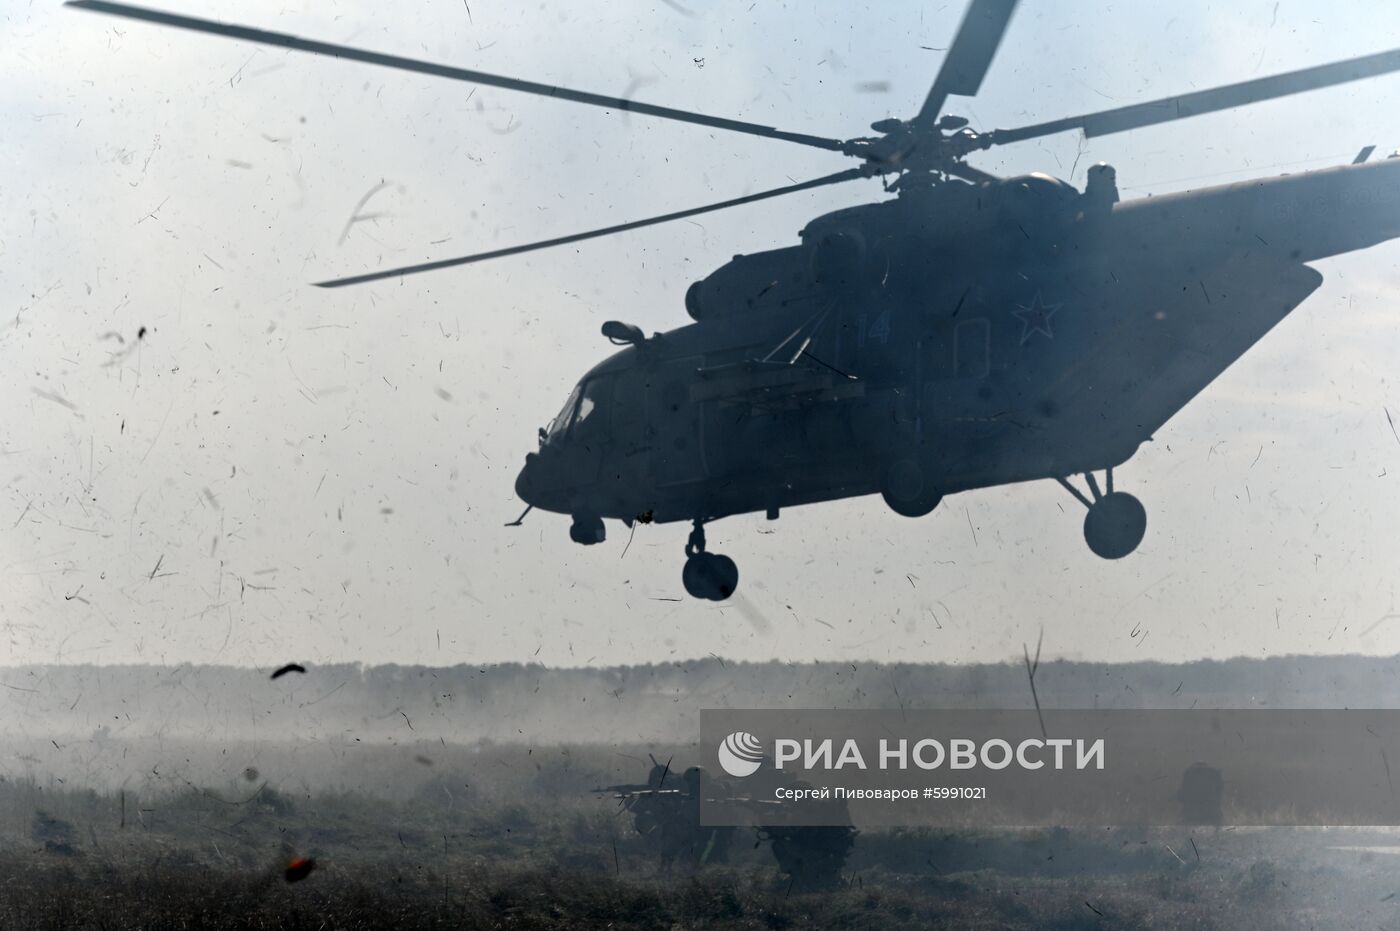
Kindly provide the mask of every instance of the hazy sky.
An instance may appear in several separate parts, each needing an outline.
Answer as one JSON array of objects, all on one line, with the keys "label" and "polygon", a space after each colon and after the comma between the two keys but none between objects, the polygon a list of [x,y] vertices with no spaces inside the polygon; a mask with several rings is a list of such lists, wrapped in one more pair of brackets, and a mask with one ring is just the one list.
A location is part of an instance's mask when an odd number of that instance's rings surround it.
[{"label": "hazy sky", "polygon": [[[513,481],[521,461],[582,371],[611,350],[597,328],[612,317],[660,330],[685,323],[684,289],[734,254],[790,244],[810,216],[882,196],[876,182],[853,184],[563,249],[354,289],[318,291],[308,281],[534,239],[734,196],[847,167],[831,153],[211,38],[14,0],[1,7],[0,352],[8,398],[0,429],[0,662],[536,661],[560,664],[660,661],[713,654],[743,658],[989,660],[1011,657],[1044,626],[1047,656],[1172,660],[1206,655],[1400,651],[1395,571],[1400,552],[1400,443],[1386,416],[1400,416],[1397,244],[1321,263],[1325,286],[1159,434],[1117,477],[1148,506],[1148,534],[1138,554],[1112,565],[1090,555],[1081,538],[1082,509],[1052,482],[957,494],[922,521],[895,517],[876,496],[712,524],[710,542],[741,565],[741,596],[724,606],[679,599],[685,524],[639,527],[632,542],[618,524],[598,548],[570,544],[566,518],[536,512],[517,530]],[[957,23],[962,4],[729,2],[332,4],[160,0],[166,8],[825,135],[858,136],[872,120],[916,111]],[[982,129],[1038,121],[1400,46],[1400,6],[1259,1],[1222,4],[1025,3],[978,98],[950,106]],[[1087,165],[1110,160],[1128,197],[1345,162],[1363,145],[1400,146],[1400,75],[1086,143],[1071,133],[977,157],[999,174],[1043,169],[1081,184]]]}]

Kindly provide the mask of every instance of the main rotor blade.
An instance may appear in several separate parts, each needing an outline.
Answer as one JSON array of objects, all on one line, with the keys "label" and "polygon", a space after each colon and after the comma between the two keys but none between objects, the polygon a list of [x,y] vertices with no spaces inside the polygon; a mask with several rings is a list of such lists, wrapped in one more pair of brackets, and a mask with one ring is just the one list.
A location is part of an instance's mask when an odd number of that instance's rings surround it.
[{"label": "main rotor blade", "polygon": [[808,181],[707,205],[561,237],[466,256],[434,261],[315,283],[317,287],[335,288],[463,265],[557,246],[627,231],[763,200],[787,194],[871,176],[865,168],[854,168]]},{"label": "main rotor blade", "polygon": [[993,183],[1000,180],[997,176],[974,167],[965,162],[953,161],[942,167],[949,174],[976,183]]},{"label": "main rotor blade", "polygon": [[768,126],[576,90],[367,50],[239,25],[228,24],[105,0],[67,0],[65,6],[197,32],[223,36],[254,43],[319,54],[412,72],[446,78],[705,126],[717,129],[776,139],[833,151],[841,151],[844,143],[840,140],[784,131]]},{"label": "main rotor blade", "polygon": [[1187,94],[1009,130],[996,130],[991,133],[991,144],[1003,144],[1081,128],[1087,136],[1092,137],[1130,130],[1351,82],[1400,70],[1400,48],[1389,51]]},{"label": "main rotor blade", "polygon": [[914,122],[931,123],[939,116],[948,95],[971,96],[976,94],[997,50],[1017,4],[1017,0],[972,0],[927,97]]}]

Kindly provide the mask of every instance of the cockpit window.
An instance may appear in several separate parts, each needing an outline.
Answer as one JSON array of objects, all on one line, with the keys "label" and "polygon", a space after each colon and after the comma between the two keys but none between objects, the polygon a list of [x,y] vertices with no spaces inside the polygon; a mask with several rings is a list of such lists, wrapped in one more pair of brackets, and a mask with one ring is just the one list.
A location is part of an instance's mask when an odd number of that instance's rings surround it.
[{"label": "cockpit window", "polygon": [[606,377],[595,377],[575,387],[559,414],[551,421],[546,431],[547,441],[552,441],[567,435],[580,435],[593,433],[601,425],[600,402],[611,380]]},{"label": "cockpit window", "polygon": [[576,417],[571,428],[571,433],[576,436],[589,437],[598,432],[604,427],[601,401],[612,379],[608,377],[596,377],[586,382],[582,387],[583,392]]},{"label": "cockpit window", "polygon": [[560,412],[550,423],[546,431],[547,439],[552,440],[556,439],[563,435],[572,421],[578,405],[582,391],[581,384],[573,389]]}]

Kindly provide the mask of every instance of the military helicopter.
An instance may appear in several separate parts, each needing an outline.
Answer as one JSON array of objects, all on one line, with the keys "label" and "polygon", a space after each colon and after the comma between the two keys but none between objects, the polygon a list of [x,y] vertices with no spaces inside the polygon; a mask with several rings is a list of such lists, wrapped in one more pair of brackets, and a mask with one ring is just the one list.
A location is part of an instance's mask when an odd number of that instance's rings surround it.
[{"label": "military helicopter", "polygon": [[[721,601],[736,591],[739,573],[733,560],[707,550],[705,524],[726,516],[759,511],[776,520],[783,508],[879,492],[892,511],[910,518],[928,514],[947,494],[1016,482],[1055,479],[1086,508],[1083,534],[1091,551],[1108,560],[1126,557],[1144,538],[1147,512],[1136,497],[1114,487],[1114,472],[1170,418],[1318,287],[1323,277],[1306,263],[1400,237],[1400,158],[1370,161],[1370,145],[1349,165],[1121,202],[1111,166],[1091,168],[1083,191],[1043,173],[1000,179],[968,163],[968,157],[988,148],[1078,129],[1092,138],[1399,71],[1400,50],[1018,128],[976,132],[965,118],[943,112],[949,96],[975,96],[1013,15],[1016,0],[972,0],[925,101],[913,118],[875,121],[871,137],[829,138],[100,0],[73,0],[71,7],[818,148],[859,159],[858,167],[764,192],[539,242],[320,282],[339,287],[484,261],[626,231],[834,184],[880,177],[890,198],[817,217],[801,231],[799,244],[738,256],[689,288],[684,304],[694,323],[650,336],[622,321],[604,323],[602,334],[622,349],[584,375],[527,458],[515,486],[528,511],[535,507],[571,516],[570,538],[585,546],[605,539],[604,522],[692,522],[682,578],[688,594]],[[1070,480],[1083,474],[1087,494]]]}]

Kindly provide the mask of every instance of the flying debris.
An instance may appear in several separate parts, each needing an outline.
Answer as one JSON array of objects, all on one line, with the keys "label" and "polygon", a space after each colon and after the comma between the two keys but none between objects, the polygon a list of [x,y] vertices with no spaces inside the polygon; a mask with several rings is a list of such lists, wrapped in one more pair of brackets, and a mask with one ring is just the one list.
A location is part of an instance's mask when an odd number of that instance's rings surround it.
[{"label": "flying debris", "polygon": [[287,865],[284,871],[285,881],[290,884],[306,879],[316,867],[316,861],[312,858],[302,858],[298,857],[291,860]]}]

